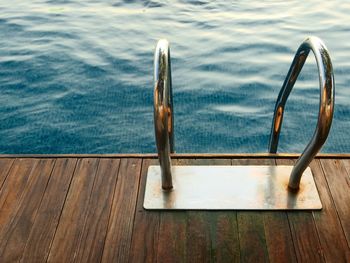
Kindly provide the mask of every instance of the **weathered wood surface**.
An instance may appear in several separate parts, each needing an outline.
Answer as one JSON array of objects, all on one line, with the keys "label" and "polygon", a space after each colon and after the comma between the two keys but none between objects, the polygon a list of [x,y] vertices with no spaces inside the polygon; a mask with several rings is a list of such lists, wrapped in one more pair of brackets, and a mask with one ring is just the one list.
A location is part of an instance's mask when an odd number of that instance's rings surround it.
[{"label": "weathered wood surface", "polygon": [[[144,190],[148,166],[157,163],[156,159],[140,155],[132,158],[114,157],[105,157],[93,158],[88,156],[63,158],[0,158],[0,262],[255,262],[350,262],[350,161],[346,159],[316,159],[310,164],[323,206],[322,211],[278,212],[244,211],[147,211],[143,209]],[[247,155],[246,158],[232,156],[218,159],[210,158],[198,158],[173,159],[175,165],[272,165],[293,164],[296,159],[276,158],[259,158]]]}]

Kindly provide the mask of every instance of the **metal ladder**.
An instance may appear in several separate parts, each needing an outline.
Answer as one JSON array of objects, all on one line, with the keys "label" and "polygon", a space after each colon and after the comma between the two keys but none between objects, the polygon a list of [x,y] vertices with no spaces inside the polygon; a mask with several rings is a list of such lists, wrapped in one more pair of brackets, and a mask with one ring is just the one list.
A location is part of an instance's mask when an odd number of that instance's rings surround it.
[{"label": "metal ladder", "polygon": [[[269,144],[269,153],[276,153],[278,145],[279,136],[282,124],[285,105],[289,95],[305,62],[307,57],[311,50],[315,56],[319,74],[320,96],[320,105],[317,125],[313,136],[303,152],[297,161],[290,174],[287,192],[298,192],[300,182],[304,172],[312,160],[319,151],[326,140],[328,136],[333,117],[334,105],[334,81],[333,70],[331,60],[327,49],[323,42],[317,37],[310,37],[305,39],[298,49],[283,85],[278,96],[275,107]],[[170,154],[174,152],[173,111],[172,88],[170,57],[170,52],[168,40],[160,39],[157,45],[154,58],[154,122],[156,142],[160,164],[161,186],[164,192],[169,192],[173,191],[173,178]]]},{"label": "metal ladder", "polygon": [[158,41],[155,53],[154,60],[154,78],[155,82],[154,93],[154,122],[156,142],[161,169],[162,187],[164,189],[172,189],[173,187],[171,171],[171,162],[170,153],[174,153],[174,142],[173,121],[174,123],[173,112],[172,85],[171,74],[170,51],[168,41],[164,39]]},{"label": "metal ladder", "polygon": [[285,105],[290,93],[309,54],[310,50],[314,53],[316,60],[319,75],[320,97],[320,101],[318,121],[315,131],[312,138],[297,161],[292,171],[289,182],[289,188],[296,190],[298,189],[302,175],[304,171],[321,148],[327,139],[333,118],[334,104],[334,82],[333,69],[329,53],[323,42],[318,37],[309,37],[302,43],[297,51],[289,71],[278,96],[275,106],[274,114],[271,131],[269,146],[269,153],[276,153],[278,145],[280,132],[282,124]]}]

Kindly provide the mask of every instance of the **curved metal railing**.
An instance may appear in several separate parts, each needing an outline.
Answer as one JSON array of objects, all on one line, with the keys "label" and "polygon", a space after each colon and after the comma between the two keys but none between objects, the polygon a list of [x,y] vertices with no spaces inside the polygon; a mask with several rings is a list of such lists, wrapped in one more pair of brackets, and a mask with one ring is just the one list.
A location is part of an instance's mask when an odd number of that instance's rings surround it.
[{"label": "curved metal railing", "polygon": [[173,114],[172,86],[171,75],[170,52],[168,40],[162,39],[159,40],[155,51],[154,62],[154,120],[156,143],[158,151],[158,156],[161,168],[162,186],[163,190],[169,190],[173,188],[171,169],[171,162],[170,153],[174,152]]},{"label": "curved metal railing", "polygon": [[[309,37],[302,43],[297,51],[291,66],[282,87],[276,102],[269,145],[269,153],[276,153],[282,124],[285,105],[289,95],[293,87],[311,49],[315,56],[319,73],[320,95],[320,104],[318,122],[313,137],[297,161],[292,171],[289,182],[289,188],[297,190],[303,173],[309,164],[320,149],[326,140],[332,123],[334,107],[334,81],[332,63],[327,48],[319,38],[315,37]],[[162,187],[165,191],[173,188],[170,153],[174,152],[173,111],[170,52],[168,40],[163,39],[158,41],[155,53],[154,62],[154,80],[155,84],[154,93],[154,121],[156,142],[161,170]]]},{"label": "curved metal railing", "polygon": [[280,131],[283,119],[283,115],[286,102],[291,91],[311,49],[313,53],[314,53],[319,73],[320,97],[320,105],[317,125],[312,138],[297,161],[292,171],[289,182],[289,188],[295,190],[299,189],[300,181],[303,173],[311,161],[321,148],[326,140],[332,123],[334,107],[334,81],[333,70],[331,60],[327,49],[323,42],[318,37],[309,37],[302,43],[297,51],[287,76],[279,93],[275,107],[268,152],[272,153],[276,153],[278,145]]}]

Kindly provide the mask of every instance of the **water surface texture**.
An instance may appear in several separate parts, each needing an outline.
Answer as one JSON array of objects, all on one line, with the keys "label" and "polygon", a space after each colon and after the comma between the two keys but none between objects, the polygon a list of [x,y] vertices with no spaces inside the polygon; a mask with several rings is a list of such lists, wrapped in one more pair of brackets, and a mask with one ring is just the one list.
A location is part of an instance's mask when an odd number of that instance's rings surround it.
[{"label": "water surface texture", "polygon": [[[267,152],[267,148],[275,101],[298,46],[309,34],[322,38],[330,52],[333,63],[336,85],[335,113],[331,133],[322,152],[350,152],[350,100],[350,40],[350,4],[346,1],[232,1],[137,1],[10,1],[0,0],[0,153],[147,153],[156,151],[153,124],[153,52],[158,39],[167,38],[171,44],[176,152],[242,153]],[[312,136],[317,120],[319,100],[319,86],[317,68],[311,53],[288,101],[280,139],[279,152],[301,152]]]}]

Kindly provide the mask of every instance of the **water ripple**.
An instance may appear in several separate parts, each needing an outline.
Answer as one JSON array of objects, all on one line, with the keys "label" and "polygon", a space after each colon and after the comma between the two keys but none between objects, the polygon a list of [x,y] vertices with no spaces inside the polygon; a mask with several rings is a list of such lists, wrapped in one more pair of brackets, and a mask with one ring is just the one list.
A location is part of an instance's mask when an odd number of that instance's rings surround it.
[{"label": "water ripple", "polygon": [[[350,128],[349,115],[349,97],[350,65],[348,57],[350,45],[348,41],[350,5],[343,1],[254,1],[238,2],[195,0],[160,1],[156,0],[140,1],[115,0],[103,1],[62,1],[54,0],[25,1],[13,0],[10,5],[4,1],[0,2],[0,93],[0,153],[98,153],[155,152],[153,128],[153,52],[158,38],[167,38],[171,44],[176,146],[176,152],[266,152],[274,104],[295,52],[302,40],[309,35],[316,35],[322,38],[329,49],[333,60],[336,83],[336,106],[332,130],[324,152],[350,152],[350,145],[346,131]],[[311,56],[307,61],[287,104],[279,151],[300,152],[311,137],[316,124],[319,100],[318,77],[314,60]]]}]

